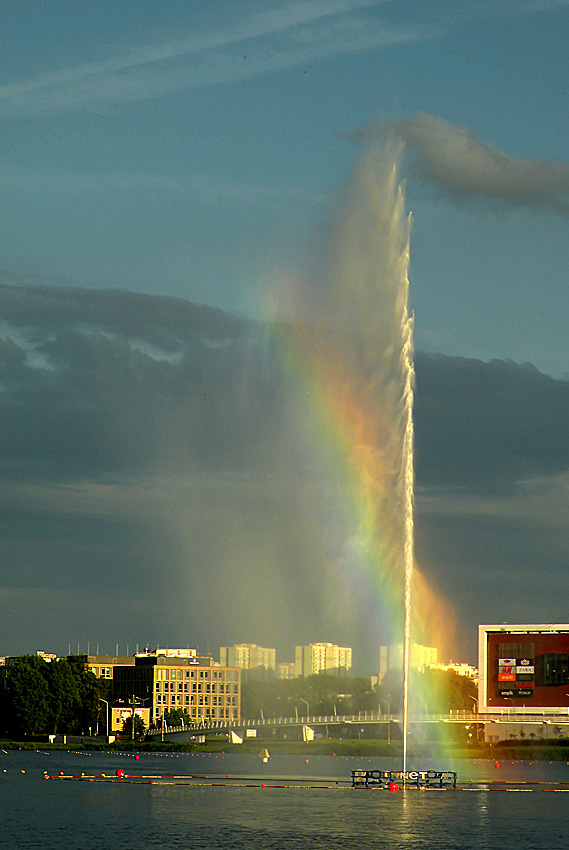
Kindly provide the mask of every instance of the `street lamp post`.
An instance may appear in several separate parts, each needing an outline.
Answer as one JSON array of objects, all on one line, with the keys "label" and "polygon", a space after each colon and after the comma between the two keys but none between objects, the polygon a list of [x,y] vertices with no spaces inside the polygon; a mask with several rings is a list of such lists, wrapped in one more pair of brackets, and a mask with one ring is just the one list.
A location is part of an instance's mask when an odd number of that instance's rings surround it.
[{"label": "street lamp post", "polygon": [[382,698],[377,698],[380,703],[384,702],[387,707],[387,713],[388,717],[387,724],[387,742],[389,747],[391,741],[390,728],[390,722],[391,716],[390,703],[386,700]]},{"label": "street lamp post", "polygon": [[299,698],[299,700],[303,702],[306,705],[307,709],[307,720],[309,717],[309,705],[308,701],[302,698]]},{"label": "street lamp post", "polygon": [[105,713],[106,722],[105,726],[106,730],[106,736],[108,740],[109,734],[109,702],[99,697],[99,701],[105,704],[106,708]]},{"label": "street lamp post", "polygon": [[470,695],[466,695],[475,702],[476,709],[475,710],[476,724],[475,722],[476,730],[476,738],[478,742],[479,740],[479,725],[478,721],[479,715],[479,711],[478,709],[479,703],[477,698],[469,694]]},{"label": "street lamp post", "polygon": [[135,712],[136,706],[142,706],[146,702],[148,698],[139,698],[133,694],[131,698],[130,702],[122,701],[119,702],[125,703],[131,707],[131,727],[131,738],[133,742],[135,738]]}]

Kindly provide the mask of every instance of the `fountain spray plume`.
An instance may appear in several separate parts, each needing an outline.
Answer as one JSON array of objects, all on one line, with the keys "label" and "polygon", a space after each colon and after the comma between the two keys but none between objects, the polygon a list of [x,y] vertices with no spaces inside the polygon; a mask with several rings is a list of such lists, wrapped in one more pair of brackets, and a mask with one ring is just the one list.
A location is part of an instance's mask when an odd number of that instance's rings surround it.
[{"label": "fountain spray plume", "polygon": [[[310,386],[303,396],[317,402],[329,428],[322,435],[333,433],[334,455],[348,471],[344,479],[348,517],[343,552],[337,552],[337,561],[355,580],[362,575],[373,598],[373,615],[378,624],[378,632],[390,633],[390,643],[403,643],[403,695],[404,768],[406,764],[406,746],[411,618],[410,614],[413,555],[413,322],[408,310],[409,216],[405,213],[403,189],[398,172],[403,143],[392,134],[370,142],[356,166],[355,173],[332,210],[327,229],[329,239],[323,271],[312,280],[296,307],[292,345],[296,362],[307,363]],[[290,308],[291,291],[285,293]]]}]

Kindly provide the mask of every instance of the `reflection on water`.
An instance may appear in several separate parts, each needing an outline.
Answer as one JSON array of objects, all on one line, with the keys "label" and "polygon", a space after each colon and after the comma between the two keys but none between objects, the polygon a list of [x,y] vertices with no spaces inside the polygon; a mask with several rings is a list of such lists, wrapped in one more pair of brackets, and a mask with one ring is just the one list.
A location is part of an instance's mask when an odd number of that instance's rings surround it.
[{"label": "reflection on water", "polygon": [[[264,766],[254,756],[176,756],[142,755],[138,763],[127,755],[14,753],[2,755],[5,772],[0,772],[0,792],[3,801],[2,846],[13,848],[131,850],[135,848],[234,848],[238,850],[288,850],[292,848],[355,850],[370,848],[481,850],[495,850],[515,843],[516,850],[566,849],[565,825],[569,811],[569,794],[542,790],[569,780],[569,767],[563,762],[504,762],[498,769],[492,761],[459,761],[437,765],[422,762],[423,767],[458,770],[459,780],[467,783],[467,791],[411,791],[392,793],[376,790],[357,790],[333,784],[333,779],[348,779],[354,767],[387,769],[392,766],[389,759],[356,759],[324,757],[275,756]],[[43,770],[53,773],[114,775],[119,767],[126,773],[244,777],[242,785],[233,787],[145,784],[57,781],[43,781]],[[269,788],[260,780],[275,776],[329,778],[328,787]],[[547,785],[491,785],[498,775],[505,783],[542,782]]]}]

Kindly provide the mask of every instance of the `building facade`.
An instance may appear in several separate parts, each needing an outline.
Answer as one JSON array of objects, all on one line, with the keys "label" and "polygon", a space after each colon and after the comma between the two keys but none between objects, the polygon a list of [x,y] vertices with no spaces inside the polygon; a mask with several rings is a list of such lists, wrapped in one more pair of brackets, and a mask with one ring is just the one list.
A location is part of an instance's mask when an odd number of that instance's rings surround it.
[{"label": "building facade", "polygon": [[273,648],[268,648],[249,643],[244,643],[227,647],[220,647],[220,663],[222,666],[237,667],[241,669],[250,671],[259,668],[276,671],[276,650]]},{"label": "building facade", "polygon": [[521,715],[534,713],[567,714],[569,707],[569,624],[529,625],[479,625],[479,712],[505,712]]},{"label": "building facade", "polygon": [[149,653],[137,655],[134,660],[134,665],[115,666],[113,673],[113,705],[131,705],[134,697],[138,704],[150,709],[150,722],[157,725],[165,713],[179,709],[187,713],[192,721],[199,722],[222,721],[226,722],[239,721],[241,714],[241,680],[239,668],[215,665],[209,657],[187,656]]},{"label": "building facade", "polygon": [[295,646],[295,662],[294,667],[297,676],[307,676],[320,673],[338,674],[348,673],[352,666],[352,649],[348,647],[343,647],[330,643],[314,643],[304,646]]},{"label": "building facade", "polygon": [[453,662],[451,661],[447,664],[440,664],[438,663],[426,665],[431,669],[435,669],[445,671],[450,671],[454,672],[458,675],[477,681],[478,677],[478,669],[464,662]]},{"label": "building facade", "polygon": [[113,680],[113,671],[115,666],[134,666],[135,660],[134,656],[87,655],[87,667],[98,678]]},{"label": "building facade", "polygon": [[[403,644],[396,644],[398,645],[380,646],[379,669],[379,682],[380,684],[388,671],[395,670],[402,670],[403,666]],[[434,647],[429,647],[417,644],[412,642],[410,648],[409,669],[417,671],[421,671],[428,667],[437,665],[438,655],[438,650]]]}]

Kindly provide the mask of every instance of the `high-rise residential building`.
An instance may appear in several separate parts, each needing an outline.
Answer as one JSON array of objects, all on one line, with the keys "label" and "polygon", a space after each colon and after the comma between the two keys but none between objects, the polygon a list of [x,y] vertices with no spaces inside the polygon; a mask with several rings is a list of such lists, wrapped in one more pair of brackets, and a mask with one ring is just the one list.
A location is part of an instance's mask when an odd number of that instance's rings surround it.
[{"label": "high-rise residential building", "polygon": [[[401,643],[396,645],[386,646],[380,646],[379,671],[379,682],[381,683],[387,672],[391,670],[402,670],[403,664],[403,647]],[[422,670],[427,667],[436,665],[438,653],[436,647],[428,647],[411,642],[409,661],[409,668],[412,670]]]},{"label": "high-rise residential building", "polygon": [[279,662],[277,666],[277,675],[279,679],[290,679],[296,677],[296,668],[294,662]]},{"label": "high-rise residential building", "polygon": [[250,671],[260,667],[266,670],[276,670],[276,650],[273,648],[268,648],[249,643],[243,643],[227,647],[220,647],[220,664],[230,667],[237,667],[241,669]]},{"label": "high-rise residential building", "polygon": [[313,643],[305,646],[295,646],[295,671],[297,676],[307,676],[323,672],[335,674],[347,673],[352,667],[352,649],[348,647],[343,647],[330,643]]}]

